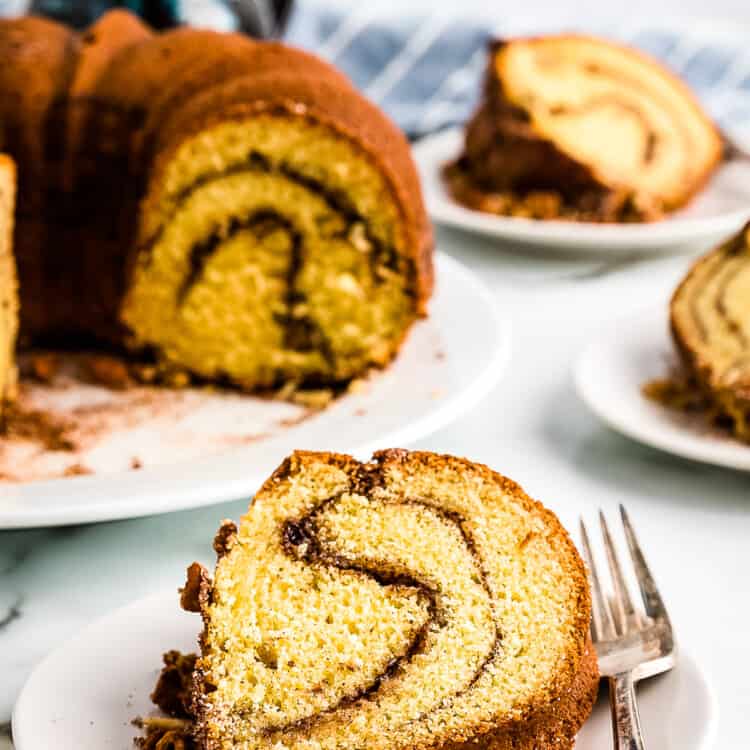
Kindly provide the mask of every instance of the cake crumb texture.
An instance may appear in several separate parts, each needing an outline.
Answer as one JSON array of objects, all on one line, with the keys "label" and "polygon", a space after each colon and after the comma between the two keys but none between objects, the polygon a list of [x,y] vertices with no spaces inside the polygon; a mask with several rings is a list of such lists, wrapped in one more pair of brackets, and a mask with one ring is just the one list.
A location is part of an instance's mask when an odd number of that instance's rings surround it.
[{"label": "cake crumb texture", "polygon": [[591,709],[598,682],[595,656],[588,640],[590,600],[584,565],[556,517],[526,495],[515,483],[475,463],[436,454],[386,450],[367,465],[337,454],[295,453],[261,488],[238,528],[222,532],[221,553],[213,580],[201,566],[191,568],[190,600],[202,610],[205,626],[194,677],[193,704],[196,743],[205,750],[265,748],[352,750],[359,748],[570,748],[575,734]]},{"label": "cake crumb texture", "polygon": [[0,154],[0,431],[2,431],[6,416],[7,405],[15,398],[17,382],[17,368],[15,360],[15,350],[18,325],[18,303],[16,270],[12,247],[13,224],[16,184],[15,165],[9,157]]},{"label": "cake crumb texture", "polygon": [[673,295],[670,306],[671,331],[684,366],[680,379],[690,387],[668,389],[666,393],[681,396],[670,401],[679,407],[696,407],[706,413],[708,419],[728,428],[739,440],[750,443],[750,226],[746,226],[741,232],[700,259],[694,264]]}]

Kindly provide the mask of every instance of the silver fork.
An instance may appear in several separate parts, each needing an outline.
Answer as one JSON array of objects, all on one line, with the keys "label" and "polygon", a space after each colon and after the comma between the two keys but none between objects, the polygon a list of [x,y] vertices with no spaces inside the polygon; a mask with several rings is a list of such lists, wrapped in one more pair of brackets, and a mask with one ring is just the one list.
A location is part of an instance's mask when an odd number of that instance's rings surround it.
[{"label": "silver fork", "polygon": [[619,506],[627,544],[643,602],[643,608],[634,606],[622,570],[604,515],[600,510],[599,517],[612,585],[611,597],[604,593],[593,557],[588,534],[583,519],[580,524],[584,555],[588,566],[592,593],[592,612],[591,633],[597,654],[600,674],[608,678],[613,729],[616,750],[644,750],[644,743],[636,700],[635,685],[638,681],[669,670],[675,665],[676,653],[672,629],[666,609],[640,547],[624,507]]}]

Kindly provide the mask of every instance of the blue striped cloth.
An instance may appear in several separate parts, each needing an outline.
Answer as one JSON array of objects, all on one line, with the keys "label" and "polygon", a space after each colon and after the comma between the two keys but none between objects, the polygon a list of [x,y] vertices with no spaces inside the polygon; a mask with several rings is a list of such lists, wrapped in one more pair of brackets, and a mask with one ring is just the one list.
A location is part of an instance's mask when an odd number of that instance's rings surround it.
[{"label": "blue striped cloth", "polygon": [[[550,13],[545,21],[513,19],[502,9],[503,18],[452,15],[445,13],[384,15],[368,9],[369,3],[352,3],[353,10],[343,10],[341,5],[329,7],[306,0],[298,0],[285,35],[286,40],[323,56],[347,73],[364,93],[381,106],[413,138],[465,121],[475,106],[486,61],[486,43],[491,37],[562,31],[582,31],[610,37],[639,47],[663,62],[685,79],[720,125],[740,137],[750,134],[750,48],[742,28],[720,27],[715,22],[676,27],[674,18],[660,25],[629,22],[620,18],[605,22],[583,24],[575,16],[575,8],[552,19],[555,0],[550,0]],[[94,13],[112,4],[134,8],[157,8],[174,22],[227,30],[238,29],[241,7],[269,5],[272,0],[25,0],[0,0],[0,15],[12,15],[36,9],[65,19],[67,9]],[[455,9],[456,3],[444,4]]]},{"label": "blue striped cloth", "polygon": [[585,24],[572,19],[543,23],[439,14],[405,17],[368,16],[362,9],[349,13],[302,4],[293,15],[286,37],[290,42],[315,51],[345,71],[362,91],[386,110],[412,138],[466,121],[477,102],[486,62],[486,42],[493,37],[572,31],[594,33],[633,45],[665,63],[688,83],[717,122],[724,128],[739,135],[750,134],[750,49],[744,29],[695,24],[676,29],[673,23],[665,22],[663,26],[623,24],[622,19],[609,23]]}]

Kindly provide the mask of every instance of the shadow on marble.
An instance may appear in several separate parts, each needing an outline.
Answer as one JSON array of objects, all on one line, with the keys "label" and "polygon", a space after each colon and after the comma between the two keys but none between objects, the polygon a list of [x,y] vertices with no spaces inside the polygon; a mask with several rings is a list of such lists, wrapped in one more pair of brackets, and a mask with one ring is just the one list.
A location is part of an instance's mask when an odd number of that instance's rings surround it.
[{"label": "shadow on marble", "polygon": [[710,503],[712,509],[731,515],[736,514],[746,517],[750,506],[750,474],[743,472],[687,460],[639,443],[610,429],[596,418],[579,399],[569,382],[555,391],[539,409],[542,421],[540,434],[560,456],[574,466],[574,470],[597,483],[628,494],[635,494],[676,509],[687,508],[698,510]]},{"label": "shadow on marble", "polygon": [[[476,269],[485,267],[496,270],[500,267],[504,272],[531,268],[535,276],[555,280],[583,280],[596,278],[646,262],[668,261],[674,257],[675,252],[619,252],[609,255],[602,253],[597,255],[590,252],[578,252],[547,247],[527,245],[479,235],[470,235],[457,229],[446,227],[436,227],[436,243],[438,248],[450,253],[452,248],[460,248],[462,260]],[[708,248],[700,248],[698,253]]]}]

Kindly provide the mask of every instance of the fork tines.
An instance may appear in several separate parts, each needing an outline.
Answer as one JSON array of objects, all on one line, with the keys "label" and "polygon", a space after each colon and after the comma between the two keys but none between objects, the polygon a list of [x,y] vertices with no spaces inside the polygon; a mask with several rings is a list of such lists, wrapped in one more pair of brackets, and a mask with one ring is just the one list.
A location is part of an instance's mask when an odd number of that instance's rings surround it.
[{"label": "fork tines", "polygon": [[634,571],[641,592],[644,608],[642,612],[634,606],[617,552],[604,515],[600,510],[599,517],[602,537],[612,581],[612,597],[608,597],[603,590],[592,552],[589,536],[584,521],[580,522],[583,552],[589,571],[592,595],[592,637],[595,642],[612,640],[633,630],[638,630],[655,621],[668,622],[667,612],[624,507],[620,504],[620,511],[624,532]]}]

